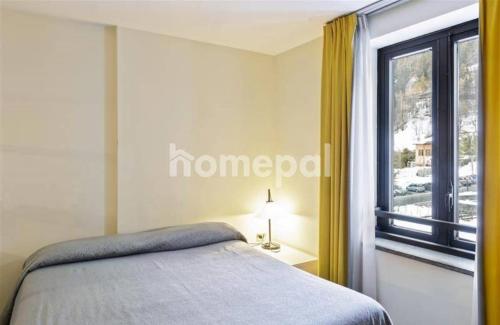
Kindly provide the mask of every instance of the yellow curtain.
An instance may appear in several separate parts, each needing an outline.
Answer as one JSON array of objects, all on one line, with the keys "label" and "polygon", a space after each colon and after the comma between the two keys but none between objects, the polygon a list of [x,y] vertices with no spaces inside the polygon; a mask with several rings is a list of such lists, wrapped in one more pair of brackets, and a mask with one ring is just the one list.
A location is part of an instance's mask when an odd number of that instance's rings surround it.
[{"label": "yellow curtain", "polygon": [[480,0],[480,32],[482,63],[482,93],[484,136],[484,170],[482,232],[483,281],[482,283],[484,303],[484,317],[486,325],[495,325],[500,324],[500,201],[500,64],[500,1],[494,0]]},{"label": "yellow curtain", "polygon": [[354,44],[354,38],[357,22],[356,14],[339,18],[324,26],[321,108],[321,152],[323,171],[320,181],[319,276],[342,285],[347,285],[347,275],[348,219],[348,157],[351,108]]}]

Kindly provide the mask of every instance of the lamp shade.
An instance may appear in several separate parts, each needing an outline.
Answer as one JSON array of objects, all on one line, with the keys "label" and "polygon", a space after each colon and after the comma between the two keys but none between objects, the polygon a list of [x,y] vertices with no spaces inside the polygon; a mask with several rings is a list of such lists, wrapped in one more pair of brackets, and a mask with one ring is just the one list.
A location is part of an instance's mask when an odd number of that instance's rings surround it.
[{"label": "lamp shade", "polygon": [[258,218],[269,219],[273,219],[281,216],[285,213],[284,212],[280,205],[276,202],[272,200],[270,191],[268,188],[267,196],[268,194],[267,199],[257,212],[256,215]]},{"label": "lamp shade", "polygon": [[273,219],[278,217],[282,215],[282,213],[281,209],[277,203],[273,201],[271,202],[266,202],[259,210],[256,215],[258,218],[269,219]]}]

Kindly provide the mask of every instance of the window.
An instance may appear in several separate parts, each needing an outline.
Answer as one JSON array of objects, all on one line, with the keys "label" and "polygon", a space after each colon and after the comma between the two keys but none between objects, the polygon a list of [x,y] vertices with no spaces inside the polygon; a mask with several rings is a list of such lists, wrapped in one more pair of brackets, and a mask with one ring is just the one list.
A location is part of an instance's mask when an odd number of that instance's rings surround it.
[{"label": "window", "polygon": [[473,21],[381,49],[378,53],[378,181],[377,236],[400,241],[474,259],[477,215],[478,117],[478,90],[479,50],[477,21]]}]

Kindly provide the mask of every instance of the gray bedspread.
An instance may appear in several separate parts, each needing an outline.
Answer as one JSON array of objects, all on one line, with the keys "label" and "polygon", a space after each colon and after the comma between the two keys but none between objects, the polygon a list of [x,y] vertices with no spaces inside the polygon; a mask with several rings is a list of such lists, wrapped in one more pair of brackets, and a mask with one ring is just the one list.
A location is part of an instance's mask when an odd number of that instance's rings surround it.
[{"label": "gray bedspread", "polygon": [[241,234],[228,225],[219,223],[207,223],[180,227],[173,227],[142,233],[80,240],[52,245],[40,250],[27,260],[13,308],[4,315],[15,325],[46,324],[297,324],[390,325],[390,319],[382,307],[372,299],[348,289],[321,279],[278,261],[250,247]]}]

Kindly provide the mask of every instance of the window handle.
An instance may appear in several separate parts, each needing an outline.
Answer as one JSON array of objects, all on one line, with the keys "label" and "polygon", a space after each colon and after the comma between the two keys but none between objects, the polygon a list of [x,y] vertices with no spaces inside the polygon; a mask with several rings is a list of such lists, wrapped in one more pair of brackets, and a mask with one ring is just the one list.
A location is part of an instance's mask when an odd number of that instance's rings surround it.
[{"label": "window handle", "polygon": [[453,183],[450,182],[450,191],[447,195],[448,207],[448,211],[451,212],[452,212],[454,205],[454,188]]}]

